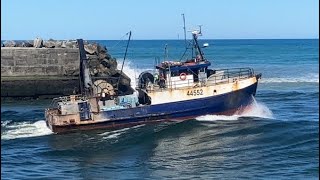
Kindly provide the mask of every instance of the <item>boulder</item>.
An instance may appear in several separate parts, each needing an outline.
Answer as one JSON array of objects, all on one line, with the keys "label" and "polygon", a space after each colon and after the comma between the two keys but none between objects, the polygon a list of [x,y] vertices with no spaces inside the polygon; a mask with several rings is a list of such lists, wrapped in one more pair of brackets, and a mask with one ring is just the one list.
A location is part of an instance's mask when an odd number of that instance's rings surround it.
[{"label": "boulder", "polygon": [[23,44],[23,42],[19,41],[17,41],[15,47],[24,47]]},{"label": "boulder", "polygon": [[29,43],[31,42],[26,41],[22,43],[22,47],[33,47],[33,44]]},{"label": "boulder", "polygon": [[62,44],[62,41],[55,41],[55,48],[61,48]]},{"label": "boulder", "polygon": [[107,59],[107,54],[103,53],[99,53],[98,56],[98,60],[100,61],[104,61],[102,60]]},{"label": "boulder", "polygon": [[68,40],[67,42],[66,40],[65,46],[66,44],[66,48],[77,48],[78,46],[77,47],[77,42],[73,40]]},{"label": "boulder", "polygon": [[101,63],[104,67],[108,68],[111,68],[111,63],[110,65],[109,60],[105,59],[101,61]]},{"label": "boulder", "polygon": [[95,55],[86,54],[86,55],[88,59],[88,60],[93,61],[97,61],[95,62],[99,63],[98,57],[99,56]]},{"label": "boulder", "polygon": [[34,41],[34,42],[33,46],[36,48],[42,48],[43,46],[43,40],[41,38],[37,37]]},{"label": "boulder", "polygon": [[111,74],[108,73],[108,67],[107,69],[104,65],[100,64],[98,64],[100,65],[96,68],[98,72],[98,76],[103,77],[107,77]]},{"label": "boulder", "polygon": [[97,58],[101,61],[104,59],[108,59],[108,61],[111,57],[110,53],[109,55],[107,49],[104,45],[99,45],[98,44],[97,49],[96,55],[97,54],[99,58]]},{"label": "boulder", "polygon": [[34,40],[27,40],[29,41],[25,41],[31,44],[33,48],[34,42]]},{"label": "boulder", "polygon": [[16,47],[16,42],[14,41],[6,41],[2,44],[4,44],[4,47]]},{"label": "boulder", "polygon": [[47,40],[49,41],[44,41],[43,46],[47,48],[55,48],[56,46],[56,42],[53,40]]},{"label": "boulder", "polygon": [[117,58],[112,58],[108,60],[110,61],[109,62],[111,66],[111,68],[116,69],[117,69],[117,64],[118,66],[116,59]]},{"label": "boulder", "polygon": [[92,59],[89,57],[88,56],[89,60],[88,63],[90,68],[95,68],[99,66],[100,64],[100,62],[96,59]]},{"label": "boulder", "polygon": [[103,53],[101,54],[106,54],[107,52],[107,50],[105,46],[103,45],[98,44],[97,47],[97,52],[95,53],[99,54]]},{"label": "boulder", "polygon": [[78,47],[77,43],[74,43],[72,48],[78,48]]},{"label": "boulder", "polygon": [[66,41],[62,41],[61,48],[66,48],[67,46],[66,45]]},{"label": "boulder", "polygon": [[91,68],[90,71],[91,76],[93,76],[97,77],[98,75],[98,70],[95,68]]},{"label": "boulder", "polygon": [[99,68],[98,66],[97,69],[98,73],[97,74],[98,77],[110,77],[115,75],[116,73],[117,75],[117,70],[113,69],[107,68],[100,64]]},{"label": "boulder", "polygon": [[107,59],[107,60],[111,59],[111,55],[107,53],[100,53],[98,54],[98,58],[101,62],[103,59]]},{"label": "boulder", "polygon": [[[117,74],[119,70],[110,68],[108,70],[108,75],[109,73],[112,77],[113,76]],[[123,74],[124,74],[124,73],[123,72]]]},{"label": "boulder", "polygon": [[94,44],[90,44],[84,45],[84,50],[85,48],[86,53],[91,54],[89,55],[97,54],[97,48],[98,46],[95,42]]}]

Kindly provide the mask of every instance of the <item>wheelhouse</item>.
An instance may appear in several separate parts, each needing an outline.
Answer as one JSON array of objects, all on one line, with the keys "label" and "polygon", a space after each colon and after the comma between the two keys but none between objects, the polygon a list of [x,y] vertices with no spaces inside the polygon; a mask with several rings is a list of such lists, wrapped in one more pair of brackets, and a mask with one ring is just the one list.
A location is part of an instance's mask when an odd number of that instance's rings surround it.
[{"label": "wheelhouse", "polygon": [[183,62],[165,61],[157,65],[156,64],[157,73],[155,77],[159,76],[159,78],[155,78],[155,83],[158,79],[158,84],[161,86],[165,85],[164,84],[168,87],[172,87],[173,88],[189,86],[192,84],[205,81],[212,73],[213,75],[213,70],[207,68],[212,64],[210,62],[205,60],[201,61],[197,61],[195,60],[193,61],[189,60],[185,62]]}]

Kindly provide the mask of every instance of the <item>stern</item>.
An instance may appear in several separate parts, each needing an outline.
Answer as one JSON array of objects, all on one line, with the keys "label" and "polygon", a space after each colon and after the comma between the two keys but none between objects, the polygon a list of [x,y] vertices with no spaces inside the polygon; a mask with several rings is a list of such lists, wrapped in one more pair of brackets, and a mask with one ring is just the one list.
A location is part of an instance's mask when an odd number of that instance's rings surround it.
[{"label": "stern", "polygon": [[46,126],[52,131],[53,131],[52,127],[53,123],[53,111],[55,110],[50,109],[46,109],[45,112],[45,118]]}]

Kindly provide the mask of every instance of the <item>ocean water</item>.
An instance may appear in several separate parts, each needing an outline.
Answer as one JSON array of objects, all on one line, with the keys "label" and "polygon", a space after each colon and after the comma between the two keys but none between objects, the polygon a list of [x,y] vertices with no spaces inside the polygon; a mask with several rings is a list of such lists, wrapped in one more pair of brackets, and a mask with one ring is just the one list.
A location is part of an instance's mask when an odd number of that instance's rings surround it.
[{"label": "ocean water", "polygon": [[[44,109],[49,105],[51,101],[1,102],[1,179],[8,179],[237,179],[319,179],[319,47],[318,40],[200,40],[201,44],[206,42],[211,45],[204,49],[205,56],[212,62],[212,68],[253,67],[256,73],[262,73],[262,78],[259,83],[253,107],[241,115],[224,116],[208,115],[201,116],[189,121],[137,126],[114,131],[98,130],[58,135],[53,134],[46,128],[44,120]],[[168,60],[179,60],[184,51],[184,41],[172,40],[152,40],[146,41],[134,40],[130,42],[127,58],[124,64],[124,70],[132,79],[132,85],[136,84],[133,77],[138,77],[140,72],[152,69],[156,58],[164,59],[164,47],[167,43]],[[119,70],[123,59],[126,41],[97,41],[107,46],[111,55],[117,58]]]}]

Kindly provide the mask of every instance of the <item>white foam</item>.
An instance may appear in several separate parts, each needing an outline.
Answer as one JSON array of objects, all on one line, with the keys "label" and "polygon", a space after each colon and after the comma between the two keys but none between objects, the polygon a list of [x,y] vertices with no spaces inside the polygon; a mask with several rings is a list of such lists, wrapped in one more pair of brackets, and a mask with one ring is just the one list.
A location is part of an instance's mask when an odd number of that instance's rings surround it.
[{"label": "white foam", "polygon": [[[136,80],[142,72],[150,70],[151,69],[141,69],[135,68],[132,62],[128,60],[126,60],[123,67],[123,71],[127,76],[131,78],[131,86],[134,90],[135,89],[137,84]],[[119,61],[118,64],[117,68],[120,70],[121,70],[122,62],[123,61]]]},{"label": "white foam", "polygon": [[6,126],[7,130],[1,135],[1,139],[5,139],[6,140],[10,139],[23,138],[34,137],[47,135],[52,134],[52,132],[49,128],[48,129],[44,120],[41,120],[33,123],[27,122],[16,123],[16,124]]},{"label": "white foam", "polygon": [[203,115],[205,116],[200,116],[196,118],[196,120],[201,121],[210,121],[225,120],[236,120],[241,116],[237,115],[228,116],[224,115]]},{"label": "white foam", "polygon": [[241,117],[256,117],[273,119],[273,114],[272,112],[267,106],[260,102],[258,102],[254,99],[253,103],[247,108],[243,111],[241,113],[237,112],[234,114],[229,116],[223,115],[206,115],[197,117],[196,120],[201,121],[213,121],[224,120],[226,121],[237,120]]},{"label": "white foam", "polygon": [[107,136],[101,138],[103,139],[114,139],[121,135],[123,133],[116,133],[114,134],[109,135]]},{"label": "white foam", "polygon": [[105,133],[98,134],[101,136],[105,136],[111,134],[115,134],[119,133],[120,134],[124,132],[125,131],[129,130],[131,128],[124,128],[122,129],[116,130],[104,132]]},{"label": "white foam", "polygon": [[264,78],[262,77],[260,81],[262,83],[285,83],[283,82],[296,83],[302,82],[311,83],[319,83],[319,74],[311,73],[313,74],[308,74],[304,76],[298,77],[290,77],[272,78]]},{"label": "white foam", "polygon": [[1,127],[3,127],[8,126],[6,125],[12,122],[12,120],[7,120],[5,121],[1,121]]},{"label": "white foam", "polygon": [[239,113],[240,117],[259,117],[263,118],[274,119],[272,111],[264,104],[261,102],[257,102],[255,98],[253,98],[253,103],[240,114]]},{"label": "white foam", "polygon": [[131,129],[135,129],[143,126],[146,124],[141,124],[143,125],[137,125],[132,127],[120,129],[118,130],[108,131],[100,134],[98,135],[103,136],[102,139],[111,139],[119,137],[120,135]]}]

